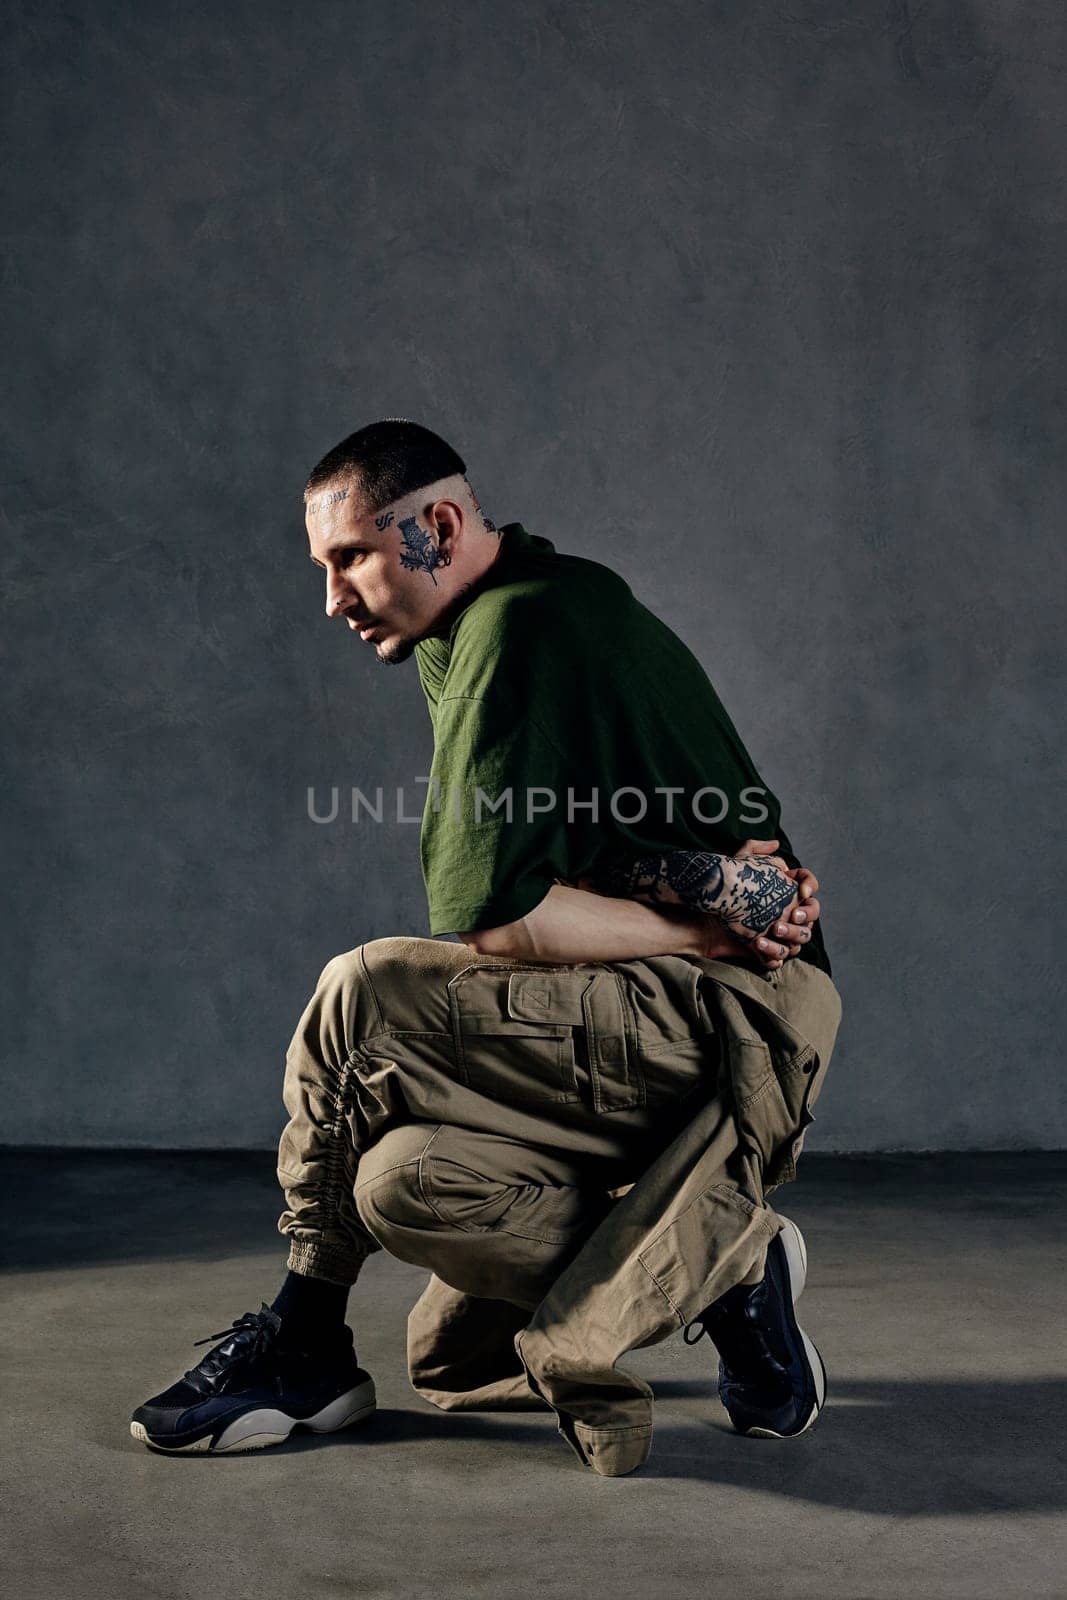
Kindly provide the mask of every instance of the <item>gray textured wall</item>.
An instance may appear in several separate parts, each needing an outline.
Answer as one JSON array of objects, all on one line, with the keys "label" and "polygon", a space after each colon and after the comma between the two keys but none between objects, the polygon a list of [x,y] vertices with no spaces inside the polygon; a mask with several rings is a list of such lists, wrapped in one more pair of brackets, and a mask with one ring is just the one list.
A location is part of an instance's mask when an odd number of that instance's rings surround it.
[{"label": "gray textured wall", "polygon": [[615,566],[698,652],[784,808],[793,842],[823,877],[826,933],[847,1014],[810,1149],[1050,1146],[1064,1143],[1059,907],[1062,522],[1063,13],[1059,3],[895,3],[429,3],[172,5],[49,0],[10,7],[5,96],[11,161],[4,266],[9,379],[5,423],[6,920],[3,953],[6,1138],[37,1144],[270,1146],[280,1126],[283,1049],[320,967],[331,954],[386,933],[426,933],[415,825],[317,827],[306,818],[306,786],[404,784],[428,770],[432,739],[413,665],[389,669],[322,614],[319,575],[306,560],[300,511],[302,474],[341,433],[381,414],[417,417],[456,442],[487,511]]}]

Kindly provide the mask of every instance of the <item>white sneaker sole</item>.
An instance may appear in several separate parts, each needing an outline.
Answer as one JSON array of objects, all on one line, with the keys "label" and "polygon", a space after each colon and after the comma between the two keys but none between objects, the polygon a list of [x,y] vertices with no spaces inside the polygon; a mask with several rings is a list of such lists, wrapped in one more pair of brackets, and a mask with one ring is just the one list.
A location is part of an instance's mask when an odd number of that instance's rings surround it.
[{"label": "white sneaker sole", "polygon": [[[827,1384],[826,1369],[818,1349],[800,1326],[798,1320],[797,1326],[813,1375],[815,1387],[815,1404],[803,1426],[794,1433],[784,1435],[769,1429],[754,1427],[746,1430],[746,1436],[777,1439],[797,1437],[814,1424],[824,1404]],[[782,1226],[779,1234],[786,1256],[794,1310],[805,1285],[807,1270],[807,1256],[805,1243],[800,1228],[790,1219],[780,1215]]]},{"label": "white sneaker sole", "polygon": [[130,1428],[132,1437],[153,1449],[166,1453],[220,1453],[255,1450],[284,1442],[295,1427],[304,1427],[315,1433],[334,1432],[367,1420],[376,1410],[376,1395],[373,1379],[368,1379],[307,1418],[292,1418],[282,1411],[266,1408],[246,1413],[228,1426],[214,1443],[210,1434],[189,1444],[169,1446],[151,1439],[142,1423],[131,1421]]}]

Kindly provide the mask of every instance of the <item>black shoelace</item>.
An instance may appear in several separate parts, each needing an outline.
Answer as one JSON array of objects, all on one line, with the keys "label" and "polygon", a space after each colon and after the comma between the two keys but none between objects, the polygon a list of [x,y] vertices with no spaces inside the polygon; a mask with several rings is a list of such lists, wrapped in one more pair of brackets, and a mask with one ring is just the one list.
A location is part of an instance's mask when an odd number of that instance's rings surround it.
[{"label": "black shoelace", "polygon": [[275,1341],[281,1325],[281,1317],[263,1301],[260,1311],[246,1313],[232,1323],[229,1328],[212,1334],[203,1339],[194,1341],[194,1347],[221,1339],[227,1341],[223,1349],[204,1358],[200,1366],[216,1372],[237,1357],[252,1360],[265,1353]]}]

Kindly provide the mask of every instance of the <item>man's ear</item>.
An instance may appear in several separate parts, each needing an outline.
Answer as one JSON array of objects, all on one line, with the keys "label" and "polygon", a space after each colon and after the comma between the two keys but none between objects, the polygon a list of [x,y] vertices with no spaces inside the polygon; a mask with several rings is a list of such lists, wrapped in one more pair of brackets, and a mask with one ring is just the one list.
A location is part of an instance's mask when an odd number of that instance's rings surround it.
[{"label": "man's ear", "polygon": [[436,537],[436,543],[439,554],[439,564],[448,565],[456,553],[456,538],[462,529],[465,515],[463,508],[453,499],[442,499],[432,503],[427,509],[426,520],[431,530]]}]

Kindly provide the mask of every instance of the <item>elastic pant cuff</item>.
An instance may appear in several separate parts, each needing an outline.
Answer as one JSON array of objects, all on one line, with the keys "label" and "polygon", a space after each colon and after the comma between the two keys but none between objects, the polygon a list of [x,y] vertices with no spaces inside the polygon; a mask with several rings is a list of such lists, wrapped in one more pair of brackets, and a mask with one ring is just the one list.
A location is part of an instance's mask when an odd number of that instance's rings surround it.
[{"label": "elastic pant cuff", "polygon": [[292,1239],[287,1262],[287,1269],[304,1276],[322,1279],[349,1287],[356,1282],[367,1253],[349,1252],[313,1241]]}]

